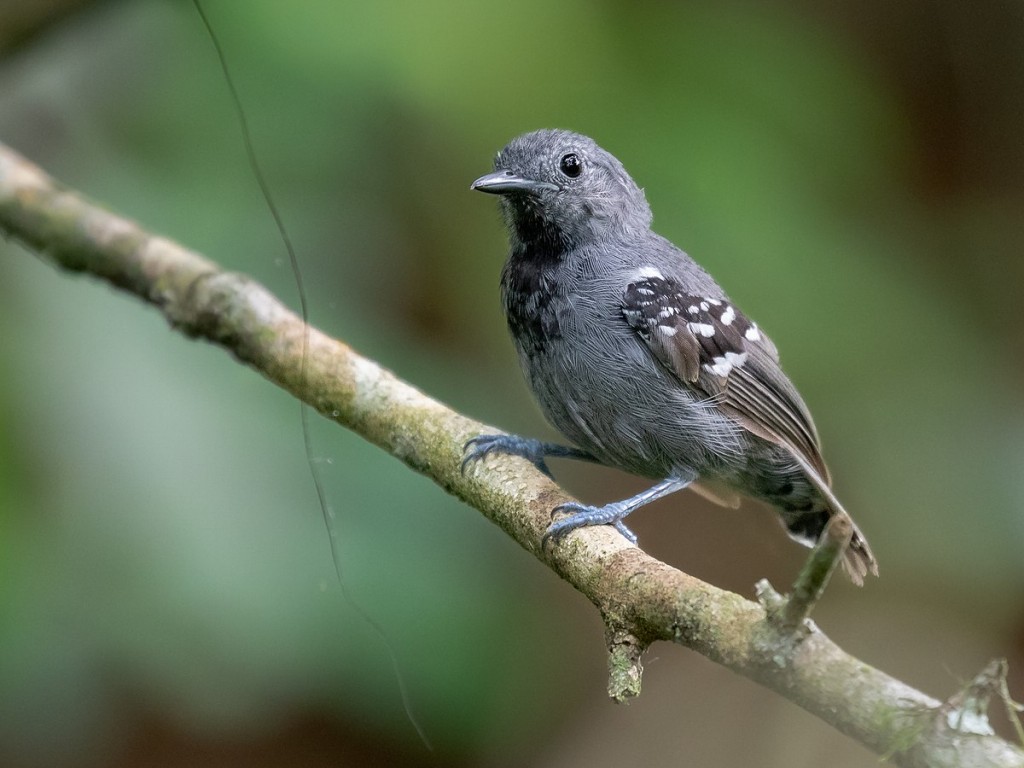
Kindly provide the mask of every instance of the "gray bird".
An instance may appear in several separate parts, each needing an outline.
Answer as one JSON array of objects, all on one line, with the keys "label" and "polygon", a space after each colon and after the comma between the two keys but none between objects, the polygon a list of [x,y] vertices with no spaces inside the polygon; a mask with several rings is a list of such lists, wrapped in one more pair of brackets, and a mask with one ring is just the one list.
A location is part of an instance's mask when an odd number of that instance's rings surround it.
[{"label": "gray bird", "polygon": [[[499,195],[510,238],[510,253],[501,275],[501,292],[509,326],[524,374],[546,418],[577,447],[569,447],[511,435],[484,435],[467,442],[464,466],[493,452],[523,456],[550,475],[545,458],[557,456],[591,460],[659,481],[636,496],[599,507],[570,503],[552,510],[569,514],[547,528],[545,543],[583,526],[610,523],[633,543],[637,540],[622,520],[642,505],[688,486],[721,505],[738,506],[740,494],[764,501],[777,509],[791,537],[810,547],[817,541],[831,516],[843,510],[833,493],[810,412],[781,368],[775,346],[756,324],[739,311],[712,277],[683,251],[650,230],[652,215],[644,194],[617,160],[588,137],[562,130],[539,130],[515,138],[495,157],[495,171],[476,180],[471,189]],[[860,585],[868,572],[877,575],[877,563],[865,538],[856,527],[843,564],[852,581]]]}]

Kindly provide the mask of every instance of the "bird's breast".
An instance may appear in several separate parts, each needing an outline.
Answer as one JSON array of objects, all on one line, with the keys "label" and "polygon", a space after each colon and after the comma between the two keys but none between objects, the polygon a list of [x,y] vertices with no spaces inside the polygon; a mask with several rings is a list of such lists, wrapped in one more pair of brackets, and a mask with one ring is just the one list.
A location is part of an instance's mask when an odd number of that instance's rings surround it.
[{"label": "bird's breast", "polygon": [[559,316],[564,313],[566,298],[572,287],[564,278],[557,256],[527,249],[514,250],[505,266],[502,276],[502,297],[510,331],[518,347],[533,354],[541,354],[550,343],[562,337],[562,320]]}]

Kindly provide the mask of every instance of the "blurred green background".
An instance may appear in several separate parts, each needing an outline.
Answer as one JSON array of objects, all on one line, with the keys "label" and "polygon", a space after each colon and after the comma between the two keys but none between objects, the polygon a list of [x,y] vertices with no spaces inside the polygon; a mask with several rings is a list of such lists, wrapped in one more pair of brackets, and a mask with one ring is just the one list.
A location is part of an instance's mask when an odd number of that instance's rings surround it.
[{"label": "blurred green background", "polygon": [[[496,289],[506,241],[494,201],[467,189],[511,136],[538,127],[568,127],[591,135],[620,158],[649,195],[657,230],[694,254],[777,342],[787,369],[815,414],[839,494],[874,544],[883,575],[860,591],[837,579],[815,618],[847,650],[937,697],[946,697],[995,655],[1011,658],[1011,690],[1024,699],[1024,314],[1024,12],[1018,2],[913,0],[645,3],[284,2],[205,0],[246,106],[260,158],[299,251],[314,323],[461,411],[514,432],[550,436],[519,376]],[[348,592],[385,631],[432,752],[415,735],[382,640],[340,593],[303,451],[297,403],[217,349],[179,337],[153,311],[93,280],[60,274],[12,242],[0,242],[0,764],[7,766],[534,765],[875,766],[878,758],[787,702],[681,648],[659,645],[649,654],[643,696],[625,708],[606,701],[602,625],[589,604],[477,514],[358,438],[314,416],[313,440],[334,512]],[[253,180],[214,51],[190,2],[0,2],[0,138],[76,189],[233,269],[252,275],[297,307],[288,261]],[[685,494],[647,508],[630,521],[649,553],[747,597],[763,575],[784,589],[805,557],[764,509],[721,510]],[[561,464],[554,469],[570,490],[594,502],[620,497],[643,484],[613,471]]]}]

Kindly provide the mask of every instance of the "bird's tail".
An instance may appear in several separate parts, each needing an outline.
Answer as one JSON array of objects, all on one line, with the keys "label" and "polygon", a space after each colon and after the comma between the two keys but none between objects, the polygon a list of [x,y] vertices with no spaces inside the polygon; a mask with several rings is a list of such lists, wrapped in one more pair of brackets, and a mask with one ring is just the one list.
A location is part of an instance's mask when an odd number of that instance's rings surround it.
[{"label": "bird's tail", "polygon": [[851,580],[858,586],[863,586],[864,577],[869,573],[877,577],[878,573],[877,562],[866,539],[855,524],[853,524],[853,534],[849,546],[844,554],[843,565],[845,571]]},{"label": "bird's tail", "polygon": [[[791,537],[812,547],[818,540],[833,516],[841,513],[849,516],[834,494],[826,481],[811,467],[798,456],[798,461],[802,464],[805,474],[819,492],[827,505],[826,509],[817,508],[813,511],[790,513],[784,514],[785,523]],[[845,572],[854,584],[862,586],[865,578],[869,573],[878,577],[878,565],[866,538],[851,518],[853,532],[849,545],[844,553],[843,566]]]}]

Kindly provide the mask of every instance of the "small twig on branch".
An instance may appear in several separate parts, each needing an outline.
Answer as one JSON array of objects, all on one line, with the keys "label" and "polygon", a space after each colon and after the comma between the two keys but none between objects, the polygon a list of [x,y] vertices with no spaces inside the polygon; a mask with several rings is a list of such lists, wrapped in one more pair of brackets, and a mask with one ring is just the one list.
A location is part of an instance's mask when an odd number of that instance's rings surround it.
[{"label": "small twig on branch", "polygon": [[799,574],[778,618],[779,627],[790,632],[803,625],[814,606],[822,595],[832,574],[841,560],[853,534],[853,525],[848,515],[840,513],[832,517]]},{"label": "small twig on branch", "polygon": [[852,538],[853,524],[848,515],[840,512],[830,520],[818,542],[812,550],[798,576],[788,597],[784,598],[764,579],[758,582],[755,589],[759,601],[765,609],[770,623],[784,635],[791,635],[804,625],[815,605],[820,598]]},{"label": "small twig on branch", "polygon": [[[640,683],[640,655],[653,641],[668,640],[684,646],[779,693],[896,764],[916,768],[983,766],[1024,768],[1024,751],[993,735],[967,734],[948,721],[940,702],[849,655],[810,624],[799,643],[788,642],[760,605],[698,580],[648,556],[605,525],[580,531],[557,547],[542,550],[539,542],[550,521],[550,509],[570,499],[527,460],[508,458],[482,465],[463,475],[460,467],[467,439],[492,430],[443,406],[340,342],[310,328],[307,367],[301,367],[305,325],[264,288],[242,275],[227,273],[208,260],[92,204],[53,181],[38,168],[0,144],[0,229],[61,268],[92,274],[151,303],[181,332],[214,342],[326,416],[365,437],[477,509],[591,600],[605,619],[612,677],[608,690],[616,699],[635,695]],[[817,565],[807,579],[806,595],[791,610],[805,616],[824,581]]]},{"label": "small twig on branch", "polygon": [[648,646],[627,630],[614,628],[606,622],[606,640],[608,651],[608,666],[609,670],[608,693],[610,698],[620,704],[640,695],[643,668],[642,657]]},{"label": "small twig on branch", "polygon": [[987,715],[992,697],[1002,700],[1008,718],[1020,742],[1024,745],[1024,732],[1018,714],[1024,710],[1024,706],[1016,702],[1010,696],[1007,686],[1008,662],[1004,659],[994,659],[964,688],[949,698],[943,706],[948,724],[953,728],[965,733],[988,735],[995,734]]}]

